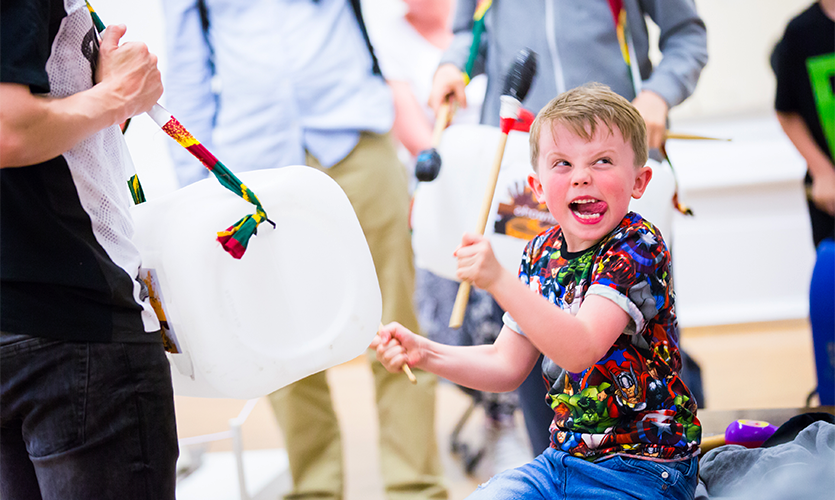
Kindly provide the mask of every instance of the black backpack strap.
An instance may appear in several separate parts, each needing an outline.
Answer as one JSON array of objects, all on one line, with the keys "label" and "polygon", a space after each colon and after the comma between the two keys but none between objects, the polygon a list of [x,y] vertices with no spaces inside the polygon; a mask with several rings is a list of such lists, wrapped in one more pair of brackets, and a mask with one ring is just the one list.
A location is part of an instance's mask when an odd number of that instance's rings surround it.
[{"label": "black backpack strap", "polygon": [[369,37],[367,31],[362,15],[360,3],[360,0],[349,0],[355,14],[363,36],[372,59],[372,70],[375,75],[383,76],[381,71]]},{"label": "black backpack strap", "polygon": [[210,21],[208,8],[204,0],[197,0],[197,7],[201,23],[202,34],[210,53],[210,60],[209,62],[212,67],[212,71],[214,72],[214,50],[209,38]]}]

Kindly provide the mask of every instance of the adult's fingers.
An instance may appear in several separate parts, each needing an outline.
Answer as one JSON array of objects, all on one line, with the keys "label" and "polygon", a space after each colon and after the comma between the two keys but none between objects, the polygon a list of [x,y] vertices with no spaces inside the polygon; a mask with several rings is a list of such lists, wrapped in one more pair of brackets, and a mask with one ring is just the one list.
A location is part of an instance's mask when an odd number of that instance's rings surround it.
[{"label": "adult's fingers", "polygon": [[467,104],[463,74],[455,65],[449,63],[440,66],[437,70],[433,78],[433,82],[428,104],[437,114],[439,109],[443,103],[448,97],[456,101],[460,107],[466,108]]},{"label": "adult's fingers", "polygon": [[126,32],[127,28],[124,24],[120,24],[116,25],[109,25],[103,33],[100,45],[100,49],[104,51],[114,50],[114,49],[118,48],[119,42]]}]

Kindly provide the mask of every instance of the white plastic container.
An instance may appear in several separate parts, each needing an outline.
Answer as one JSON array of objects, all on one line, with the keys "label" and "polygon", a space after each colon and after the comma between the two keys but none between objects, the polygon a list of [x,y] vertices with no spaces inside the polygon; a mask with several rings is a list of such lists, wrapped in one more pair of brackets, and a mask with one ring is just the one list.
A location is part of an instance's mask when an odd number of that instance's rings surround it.
[{"label": "white plastic container", "polygon": [[296,166],[242,173],[238,177],[257,195],[276,229],[266,222],[261,224],[240,261],[223,251],[215,236],[255,208],[210,178],[132,208],[136,229],[135,240],[142,254],[144,270],[153,270],[164,305],[166,319],[182,353],[169,355],[176,395],[248,399],[263,396],[304,377],[361,355],[375,336],[381,317],[381,296],[370,252],[355,214],[344,192],[329,176],[311,167]]},{"label": "white plastic container", "polygon": [[[413,243],[416,265],[448,279],[456,280],[456,260],[452,255],[464,232],[474,232],[487,184],[489,171],[495,158],[501,132],[497,127],[481,125],[453,125],[445,130],[438,150],[443,162],[438,177],[432,182],[420,183],[415,193],[412,213]],[[546,207],[535,202],[527,185],[527,176],[533,172],[530,162],[529,133],[510,131],[503,156],[501,168],[485,232],[490,239],[494,252],[502,265],[514,273],[518,268],[525,245],[534,236],[555,222],[548,212]],[[649,164],[653,169],[653,177],[643,197],[630,203],[630,209],[639,213],[658,227],[669,244],[674,208],[672,204],[675,182],[670,166],[650,160]],[[496,227],[497,219],[501,221],[498,231]]]}]

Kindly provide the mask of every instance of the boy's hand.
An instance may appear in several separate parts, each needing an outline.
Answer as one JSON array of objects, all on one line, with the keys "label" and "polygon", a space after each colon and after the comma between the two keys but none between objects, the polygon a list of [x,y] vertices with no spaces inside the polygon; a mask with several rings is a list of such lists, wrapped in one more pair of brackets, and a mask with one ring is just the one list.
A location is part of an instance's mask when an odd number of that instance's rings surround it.
[{"label": "boy's hand", "polygon": [[163,89],[160,72],[157,66],[157,56],[149,52],[147,46],[140,42],[129,42],[119,45],[119,41],[126,32],[125,25],[112,25],[105,30],[102,36],[98,63],[95,76],[96,83],[107,87],[117,113],[116,122],[121,123],[127,119],[149,110],[162,95]]},{"label": "boy's hand", "polygon": [[489,241],[484,235],[465,233],[459,246],[453,254],[458,260],[458,265],[456,275],[461,281],[469,281],[484,290],[488,290],[499,278],[503,269],[494,254]]},{"label": "boy's hand", "polygon": [[390,373],[400,373],[404,364],[411,366],[417,365],[422,357],[422,350],[420,345],[423,338],[417,335],[398,323],[394,322],[382,327],[371,346],[376,348],[376,357]]}]

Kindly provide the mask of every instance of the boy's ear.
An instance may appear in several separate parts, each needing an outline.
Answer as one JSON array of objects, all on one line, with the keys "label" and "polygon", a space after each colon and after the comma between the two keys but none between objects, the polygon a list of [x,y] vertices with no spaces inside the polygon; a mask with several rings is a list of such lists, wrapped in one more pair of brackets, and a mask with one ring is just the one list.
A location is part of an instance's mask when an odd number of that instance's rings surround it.
[{"label": "boy's ear", "polygon": [[635,199],[640,199],[643,195],[652,177],[653,172],[651,166],[645,165],[637,171],[634,185],[632,191],[632,197]]},{"label": "boy's ear", "polygon": [[540,203],[546,203],[542,195],[543,193],[541,184],[536,173],[529,173],[527,179],[528,186],[529,186],[533,192],[536,200]]}]

